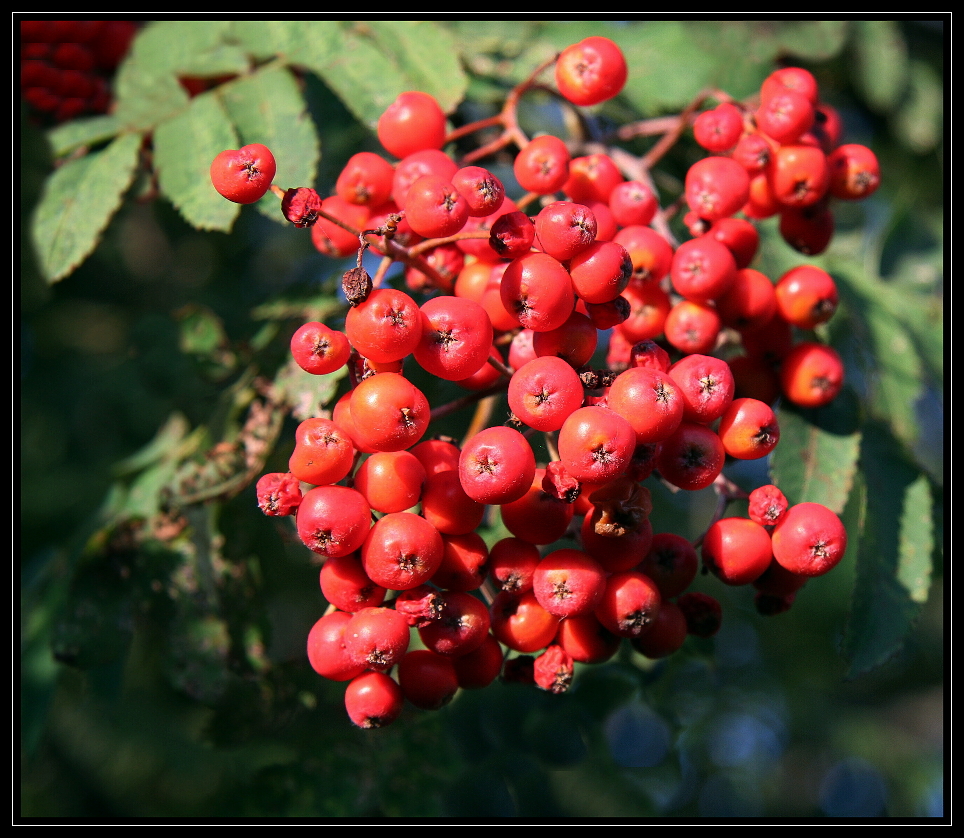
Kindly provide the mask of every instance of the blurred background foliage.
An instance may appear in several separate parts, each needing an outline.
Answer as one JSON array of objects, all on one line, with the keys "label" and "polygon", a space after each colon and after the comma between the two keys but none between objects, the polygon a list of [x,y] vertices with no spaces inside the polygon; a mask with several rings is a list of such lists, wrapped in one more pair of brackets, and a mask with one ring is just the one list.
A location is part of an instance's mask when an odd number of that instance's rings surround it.
[{"label": "blurred background foliage", "polygon": [[[21,815],[83,819],[158,817],[910,817],[943,815],[943,21],[730,21],[164,22],[143,26],[116,78],[114,113],[42,130],[21,111]],[[327,403],[340,385],[336,375],[310,382],[285,368],[286,335],[307,316],[337,315],[336,282],[345,266],[316,252],[306,232],[281,223],[276,200],[243,209],[219,199],[206,178],[211,151],[258,140],[275,149],[281,186],[312,185],[326,195],[351,153],[378,149],[373,122],[399,91],[420,88],[436,94],[456,125],[496,112],[509,88],[558,50],[591,34],[605,34],[623,46],[631,71],[625,92],[575,125],[551,97],[535,92],[523,101],[522,127],[604,138],[619,124],[680,111],[705,87],[746,98],[781,63],[808,67],[844,120],[847,141],[869,144],[880,158],[884,185],[870,200],[837,209],[837,235],[820,263],[842,280],[843,304],[825,335],[847,359],[853,455],[838,464],[833,446],[820,463],[828,476],[846,482],[844,519],[859,538],[838,570],[807,585],[788,614],[758,617],[750,591],[697,582],[724,603],[721,633],[656,663],[624,651],[609,664],[578,668],[573,688],[562,698],[507,684],[462,694],[436,714],[407,709],[393,726],[373,733],[354,729],[343,712],[343,685],[322,680],[307,666],[304,637],[325,608],[313,559],[286,524],[259,515],[252,482],[262,471],[285,469],[297,416]],[[698,535],[715,500],[694,492],[685,499],[657,496],[653,525]],[[699,150],[687,139],[658,167],[657,184],[671,203]],[[802,258],[783,245],[771,221],[761,223],[763,271],[775,276]],[[283,424],[264,405],[260,377],[276,378],[275,395],[293,410]],[[826,421],[787,414],[784,422],[827,431]],[[189,99],[183,79],[202,80],[208,91]],[[434,404],[458,393],[445,383],[428,393]],[[790,455],[773,469],[795,479]],[[652,140],[624,144],[640,155]]]}]

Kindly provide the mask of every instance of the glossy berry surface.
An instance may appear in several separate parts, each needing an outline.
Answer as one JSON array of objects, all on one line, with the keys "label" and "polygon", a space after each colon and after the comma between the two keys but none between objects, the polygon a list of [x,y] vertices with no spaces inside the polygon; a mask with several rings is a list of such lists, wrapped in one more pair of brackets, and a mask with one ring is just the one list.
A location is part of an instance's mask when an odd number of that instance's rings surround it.
[{"label": "glossy berry surface", "polygon": [[210,167],[210,177],[215,188],[222,196],[235,203],[244,204],[255,203],[266,194],[275,176],[276,164],[273,154],[266,146],[259,144],[249,144],[238,150],[226,150],[217,155]]}]

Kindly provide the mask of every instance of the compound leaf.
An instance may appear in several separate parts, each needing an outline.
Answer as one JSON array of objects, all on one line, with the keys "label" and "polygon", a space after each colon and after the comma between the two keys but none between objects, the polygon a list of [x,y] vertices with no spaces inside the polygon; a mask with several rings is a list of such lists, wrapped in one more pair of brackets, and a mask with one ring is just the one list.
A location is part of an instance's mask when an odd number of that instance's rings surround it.
[{"label": "compound leaf", "polygon": [[64,163],[47,181],[32,221],[32,237],[42,275],[51,283],[66,277],[94,250],[109,222],[120,205],[124,194],[131,185],[136,171],[141,138],[139,134],[122,134],[104,149]]},{"label": "compound leaf", "polygon": [[215,94],[204,94],[190,101],[190,105],[180,113],[158,125],[154,135],[154,162],[160,188],[189,223],[200,229],[229,231],[241,208],[219,195],[211,184],[209,167],[217,154],[226,149],[239,147],[237,135],[227,113]]}]

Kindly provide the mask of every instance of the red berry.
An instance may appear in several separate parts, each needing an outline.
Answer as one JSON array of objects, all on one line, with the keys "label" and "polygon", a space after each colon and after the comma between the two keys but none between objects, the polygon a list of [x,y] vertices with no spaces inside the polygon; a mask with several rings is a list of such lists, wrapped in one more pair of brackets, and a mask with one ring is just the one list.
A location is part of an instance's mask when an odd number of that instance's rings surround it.
[{"label": "red berry", "polygon": [[780,372],[781,386],[785,396],[793,403],[800,406],[813,408],[826,405],[836,397],[843,385],[844,369],[842,360],[837,352],[831,347],[814,342],[805,342],[796,345],[783,360]]},{"label": "red berry", "polygon": [[536,469],[535,458],[528,441],[515,429],[503,426],[483,429],[465,444],[460,457],[459,474],[462,485],[469,497],[482,504],[505,504],[521,498],[532,484]]},{"label": "red berry", "polygon": [[778,282],[775,289],[777,309],[781,317],[792,325],[802,329],[812,329],[830,319],[836,310],[839,299],[837,287],[832,277],[825,271],[814,266],[803,265],[786,272]]},{"label": "red berry", "polygon": [[215,189],[224,197],[236,203],[247,204],[253,203],[261,199],[269,189],[276,173],[276,164],[273,154],[266,146],[259,144],[249,144],[238,150],[226,150],[217,155],[210,167],[210,176]]},{"label": "red berry", "polygon": [[548,195],[560,190],[568,178],[570,157],[568,150],[562,140],[552,135],[542,135],[531,140],[517,155],[513,165],[513,170],[520,187],[527,191]]},{"label": "red berry", "polygon": [[416,152],[427,149],[441,149],[445,139],[446,120],[445,115],[436,99],[429,94],[418,91],[401,93],[379,118],[377,128],[378,137],[384,148],[391,154],[399,158],[404,158]]},{"label": "red berry", "polygon": [[606,583],[606,573],[601,565],[588,554],[581,550],[571,549],[560,549],[547,554],[535,569],[533,581],[533,590],[540,605],[551,613],[561,618],[591,613],[602,597]]},{"label": "red berry", "polygon": [[346,555],[360,548],[368,535],[371,525],[371,509],[361,494],[353,489],[339,486],[320,486],[307,491],[298,509],[296,524],[299,536],[305,545],[315,552],[329,557]]},{"label": "red berry", "polygon": [[460,231],[469,217],[468,204],[455,187],[447,179],[434,175],[423,175],[413,183],[406,193],[405,202],[406,216],[412,228],[417,234],[426,238],[444,238]]},{"label": "red berry", "polygon": [[366,607],[357,611],[345,627],[344,636],[345,648],[352,661],[369,669],[387,673],[401,658],[408,648],[410,637],[409,626],[404,616],[391,608],[381,607]]},{"label": "red berry", "polygon": [[298,479],[290,473],[270,473],[262,476],[256,486],[259,507],[265,515],[274,516],[286,516],[295,512],[303,499]]},{"label": "red berry", "polygon": [[409,448],[421,439],[427,428],[430,418],[430,408],[425,395],[401,374],[385,372],[372,376],[360,382],[351,395],[350,408],[355,427],[354,431],[361,442],[376,451],[399,451]]},{"label": "red berry", "polygon": [[779,426],[773,410],[764,402],[750,398],[741,398],[733,401],[721,417],[718,433],[728,455],[737,459],[758,459],[768,455],[778,443],[780,436]]},{"label": "red berry", "polygon": [[626,60],[619,46],[609,39],[601,36],[593,36],[566,48],[560,55],[556,65],[556,82],[560,92],[568,101],[580,106],[591,106],[613,98],[622,90],[628,75]]},{"label": "red berry", "polygon": [[361,560],[366,573],[375,583],[391,590],[402,591],[414,588],[428,581],[441,564],[444,548],[441,537],[437,529],[426,519],[413,513],[402,512],[386,514],[375,523],[362,547]]},{"label": "red berry", "polygon": [[732,517],[720,519],[713,523],[705,535],[702,546],[703,562],[720,580],[729,585],[749,584],[759,577],[768,567],[773,556],[769,533],[760,525],[749,519]]},{"label": "red berry", "polygon": [[346,709],[351,720],[356,726],[367,729],[384,727],[394,721],[400,714],[404,705],[404,695],[398,684],[389,676],[381,672],[368,671],[354,678],[347,687],[345,698]]},{"label": "red berry", "polygon": [[774,530],[772,537],[773,556],[784,568],[794,573],[806,576],[817,576],[828,572],[842,559],[847,547],[847,533],[838,516],[825,506],[815,503],[800,503],[789,508]]},{"label": "red berry", "polygon": [[458,678],[452,660],[426,649],[409,651],[401,660],[398,670],[399,685],[406,699],[418,708],[428,710],[438,710],[453,698],[459,687]]},{"label": "red berry", "polygon": [[421,307],[420,314],[422,326],[420,339],[414,350],[415,361],[427,371],[440,378],[451,381],[457,381],[467,378],[477,372],[488,360],[493,338],[493,327],[488,315],[480,305],[468,299],[450,296],[439,296],[426,301]]},{"label": "red berry", "polygon": [[290,346],[293,357],[300,367],[307,372],[317,375],[329,374],[343,367],[349,359],[351,348],[348,338],[341,332],[332,329],[320,322],[309,322],[299,328],[291,338]]}]

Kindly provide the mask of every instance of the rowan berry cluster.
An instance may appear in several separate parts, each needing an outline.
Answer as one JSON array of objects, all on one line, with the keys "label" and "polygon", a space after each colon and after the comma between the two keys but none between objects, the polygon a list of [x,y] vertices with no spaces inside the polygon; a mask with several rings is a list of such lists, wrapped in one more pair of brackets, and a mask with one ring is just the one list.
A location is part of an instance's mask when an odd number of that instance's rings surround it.
[{"label": "rowan berry cluster", "polygon": [[[319,675],[348,683],[345,699],[351,721],[364,728],[395,720],[406,699],[418,708],[440,708],[460,689],[483,688],[499,676],[563,693],[576,664],[608,661],[626,639],[639,654],[658,659],[679,650],[688,634],[710,637],[720,625],[721,607],[714,597],[689,590],[701,563],[726,585],[755,585],[761,614],[784,612],[807,579],[833,569],[846,550],[846,533],[837,515],[817,503],[789,504],[777,486],[766,485],[749,494],[749,518],[717,517],[696,545],[672,532],[653,533],[649,480],[661,480],[673,489],[734,491],[722,472],[726,459],[763,459],[777,446],[781,432],[772,406],[780,397],[809,408],[828,404],[842,387],[841,358],[812,335],[837,307],[837,289],[828,273],[812,265],[797,266],[775,282],[751,266],[760,241],[752,220],[767,214],[801,217],[830,198],[859,198],[876,188],[878,175],[871,151],[836,145],[839,130],[805,70],[775,71],[763,85],[758,106],[728,101],[695,116],[695,137],[712,155],[691,166],[684,185],[691,239],[679,244],[670,238],[667,211],[642,171],[630,179],[607,153],[572,158],[565,142],[551,134],[528,139],[509,118],[501,148],[516,145],[513,176],[522,194],[515,202],[499,177],[475,164],[492,146],[458,163],[444,151],[447,117],[432,96],[418,92],[403,93],[378,121],[378,139],[392,158],[362,151],[346,162],[332,195],[273,186],[274,158],[258,144],[217,156],[210,173],[219,193],[245,204],[274,191],[289,222],[308,228],[322,253],[360,259],[343,281],[349,306],[342,329],[311,321],[295,331],[290,350],[302,369],[322,376],[348,367],[348,388],[328,414],[301,422],[287,473],[265,475],[257,485],[259,504],[267,515],[293,516],[302,542],[323,559],[319,586],[330,607],[308,636],[308,660]],[[619,93],[628,75],[621,51],[607,38],[590,38],[563,51],[556,64],[557,90],[574,106],[594,105]],[[414,366],[481,396],[504,392],[512,415],[504,425],[483,421],[460,443],[428,436],[434,419],[446,413],[405,375]],[[509,536],[488,545],[478,531],[496,506]],[[359,264],[366,247],[385,256],[374,279]],[[384,279],[394,262],[405,264],[405,291]],[[550,458],[538,463],[530,440],[542,434]],[[608,339],[604,366],[589,367],[601,337]]]},{"label": "rowan berry cluster", "polygon": [[110,103],[109,80],[128,49],[137,29],[137,23],[129,20],[75,20],[69,21],[47,20],[25,20],[20,23],[20,53],[21,89],[24,100],[37,112],[55,122],[63,122],[84,114],[106,112]]}]

